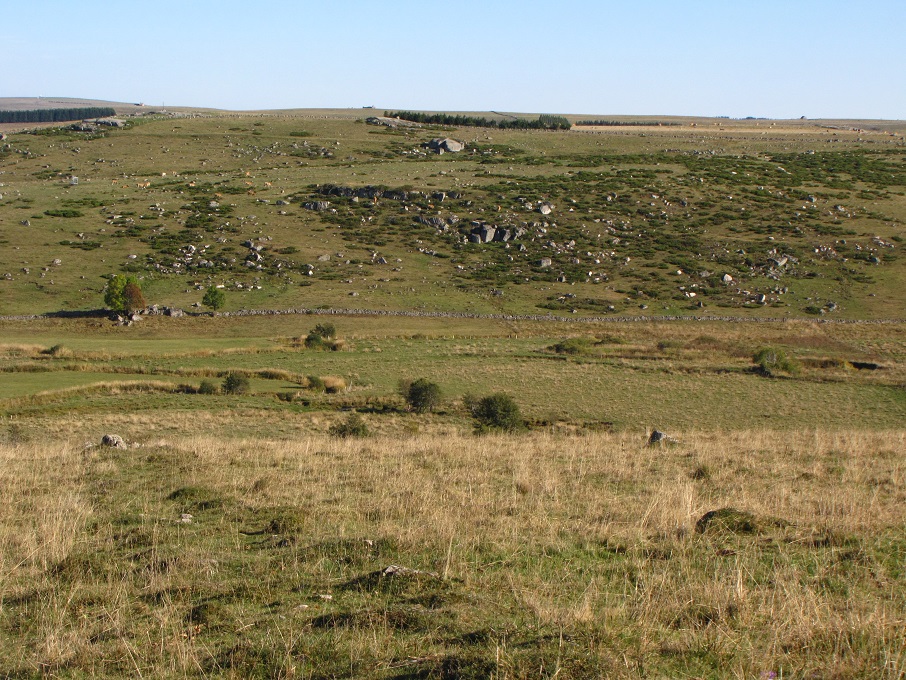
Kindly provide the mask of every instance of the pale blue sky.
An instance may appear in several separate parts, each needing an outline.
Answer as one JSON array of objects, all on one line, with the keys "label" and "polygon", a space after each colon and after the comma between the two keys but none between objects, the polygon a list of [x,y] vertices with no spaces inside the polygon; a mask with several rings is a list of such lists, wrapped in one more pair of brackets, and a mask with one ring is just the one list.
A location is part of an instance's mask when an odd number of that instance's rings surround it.
[{"label": "pale blue sky", "polygon": [[348,107],[436,110],[492,110],[558,113],[684,115],[906,119],[906,0],[823,1],[807,0],[643,0],[597,1],[476,0],[290,1],[183,0],[117,1],[4,0],[0,5],[0,96],[62,96],[233,109]]}]

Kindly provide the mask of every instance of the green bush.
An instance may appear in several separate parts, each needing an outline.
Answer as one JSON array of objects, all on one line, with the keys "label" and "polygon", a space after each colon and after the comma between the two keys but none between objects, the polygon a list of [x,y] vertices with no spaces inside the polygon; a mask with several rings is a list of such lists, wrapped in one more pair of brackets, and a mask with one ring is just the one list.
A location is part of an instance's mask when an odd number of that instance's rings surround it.
[{"label": "green bush", "polygon": [[369,436],[369,431],[366,424],[359,413],[353,412],[343,421],[337,423],[330,427],[328,432],[332,436],[343,438],[358,437],[365,437]]},{"label": "green bush", "polygon": [[229,372],[223,381],[222,386],[222,391],[226,394],[231,394],[238,395],[248,393],[250,388],[250,382],[248,377],[242,374],[234,372]]},{"label": "green bush", "polygon": [[511,432],[524,429],[525,425],[520,413],[518,405],[512,397],[503,393],[499,393],[484,397],[477,401],[472,409],[472,414],[476,421],[475,430],[480,433],[495,430]]},{"label": "green bush", "polygon": [[217,387],[213,381],[207,380],[202,380],[197,390],[198,394],[210,395],[217,393]]},{"label": "green bush", "polygon": [[400,383],[400,391],[405,400],[410,408],[415,411],[421,413],[433,411],[439,407],[441,402],[441,388],[435,383],[431,382],[424,378],[420,378],[411,382],[405,381]]},{"label": "green bush", "polygon": [[752,360],[755,365],[756,371],[766,376],[773,376],[779,373],[796,374],[798,371],[798,366],[794,360],[786,355],[785,351],[779,348],[765,347],[758,350],[753,356]]}]

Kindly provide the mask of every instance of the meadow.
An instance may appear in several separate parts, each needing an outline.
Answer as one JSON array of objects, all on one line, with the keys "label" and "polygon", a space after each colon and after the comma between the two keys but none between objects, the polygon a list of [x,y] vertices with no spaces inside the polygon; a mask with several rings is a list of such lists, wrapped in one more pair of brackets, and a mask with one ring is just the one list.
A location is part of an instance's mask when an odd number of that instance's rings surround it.
[{"label": "meadow", "polygon": [[[563,131],[376,127],[355,111],[233,113],[185,110],[132,117],[126,128],[80,132],[58,127],[12,131],[0,146],[0,584],[0,677],[563,678],[906,678],[906,484],[906,327],[903,317],[906,126],[896,122],[625,119]],[[134,276],[154,312],[131,317],[104,309],[104,286],[113,274]],[[513,397],[521,426],[511,433],[477,428],[476,400],[499,392]],[[422,412],[408,405],[400,387],[420,377],[438,386],[440,401]],[[466,141],[465,152],[435,154],[423,145],[436,136]],[[214,285],[225,294],[223,309],[205,309],[202,295]],[[508,238],[479,244],[473,236],[490,227]],[[336,332],[313,343],[311,334],[329,324]],[[355,421],[368,436],[340,436]],[[120,436],[123,447],[102,445],[105,433]],[[655,428],[668,438],[649,446]]]}]

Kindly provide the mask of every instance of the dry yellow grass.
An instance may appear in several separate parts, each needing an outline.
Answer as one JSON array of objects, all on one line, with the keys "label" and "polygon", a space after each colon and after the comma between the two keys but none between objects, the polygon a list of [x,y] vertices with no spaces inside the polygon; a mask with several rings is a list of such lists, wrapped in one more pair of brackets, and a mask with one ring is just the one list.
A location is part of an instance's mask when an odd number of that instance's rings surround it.
[{"label": "dry yellow grass", "polygon": [[[104,674],[120,672],[175,676],[206,674],[216,659],[220,671],[244,672],[216,650],[241,639],[242,620],[216,635],[192,628],[186,612],[229,580],[265,579],[270,599],[289,602],[273,620],[245,611],[260,635],[253,643],[278,656],[283,677],[317,657],[317,651],[300,643],[322,615],[352,616],[362,604],[335,587],[358,573],[396,563],[436,573],[469,604],[449,608],[461,629],[507,626],[514,639],[519,631],[560,631],[564,656],[561,677],[639,677],[648,673],[747,678],[781,670],[785,677],[904,677],[906,605],[903,564],[906,554],[906,432],[749,431],[723,434],[684,432],[673,447],[647,447],[638,433],[472,437],[453,434],[344,440],[309,435],[292,441],[224,440],[212,437],[157,436],[126,452],[59,442],[0,446],[0,581],[2,622],[22,614],[22,600],[39,609],[35,625],[13,635],[5,649],[21,655],[18,665],[0,666],[5,672],[24,668]],[[413,642],[393,626],[334,631],[328,644],[364,677],[381,677],[401,659],[442,657],[444,642],[429,632]],[[347,567],[323,558],[307,563],[309,547],[344,541],[393,541],[394,555]],[[293,546],[275,562],[236,567],[258,554],[238,530],[275,511],[271,532],[291,537]],[[171,535],[179,517],[162,499],[181,488],[219,500],[214,512],[196,510],[197,531]],[[148,567],[98,567],[94,561],[114,560],[126,516],[138,518],[134,531],[149,543]],[[731,506],[752,514],[759,526],[754,532],[696,532],[696,523],[705,512]],[[537,677],[537,662],[497,641],[498,677]],[[280,590],[302,580],[334,596],[291,606],[296,591]],[[157,460],[171,477],[150,471]]]}]

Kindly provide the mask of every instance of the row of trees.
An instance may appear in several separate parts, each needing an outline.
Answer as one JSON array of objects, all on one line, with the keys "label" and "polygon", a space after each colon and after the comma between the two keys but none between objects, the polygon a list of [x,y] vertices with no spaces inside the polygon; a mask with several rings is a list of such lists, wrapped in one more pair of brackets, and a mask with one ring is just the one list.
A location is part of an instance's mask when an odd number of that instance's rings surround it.
[{"label": "row of trees", "polygon": [[568,130],[572,127],[566,117],[544,114],[535,120],[519,118],[502,120],[461,115],[439,114],[430,114],[406,111],[385,112],[385,117],[396,118],[412,122],[435,125],[473,127],[483,127],[503,129],[525,129]]},{"label": "row of trees", "polygon": [[47,122],[64,122],[81,120],[89,118],[96,118],[114,116],[116,112],[112,107],[85,107],[81,108],[62,108],[31,110],[0,111],[0,123],[24,123]]}]

